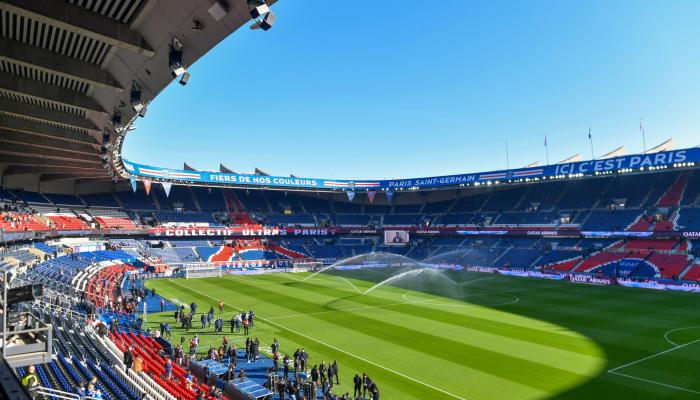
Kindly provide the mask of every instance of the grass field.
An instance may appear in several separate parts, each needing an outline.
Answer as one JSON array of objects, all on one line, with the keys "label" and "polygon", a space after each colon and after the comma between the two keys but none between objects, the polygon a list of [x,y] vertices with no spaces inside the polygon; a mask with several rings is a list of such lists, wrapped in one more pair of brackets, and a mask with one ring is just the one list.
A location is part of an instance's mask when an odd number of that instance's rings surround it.
[{"label": "grass field", "polygon": [[[205,310],[222,298],[226,302],[225,321],[236,311],[253,308],[256,313],[256,328],[252,333],[267,347],[274,337],[280,339],[282,350],[290,353],[304,346],[310,355],[310,365],[336,359],[340,366],[341,390],[352,392],[352,375],[365,372],[378,383],[383,399],[605,399],[612,398],[657,399],[700,399],[700,295],[587,285],[461,272],[447,272],[445,276],[416,279],[377,288],[366,294],[361,294],[386,277],[382,271],[356,271],[318,275],[301,283],[308,274],[272,274],[252,276],[228,276],[221,278],[156,280],[146,283],[164,297],[189,304],[193,299]],[[202,354],[211,345],[219,346],[222,338],[211,329],[199,330],[196,323],[191,335],[197,332],[202,338]],[[148,315],[148,324],[155,328],[162,319],[172,320],[172,313]],[[234,340],[244,341],[244,337],[233,335]],[[175,328],[175,336],[184,333]]]}]

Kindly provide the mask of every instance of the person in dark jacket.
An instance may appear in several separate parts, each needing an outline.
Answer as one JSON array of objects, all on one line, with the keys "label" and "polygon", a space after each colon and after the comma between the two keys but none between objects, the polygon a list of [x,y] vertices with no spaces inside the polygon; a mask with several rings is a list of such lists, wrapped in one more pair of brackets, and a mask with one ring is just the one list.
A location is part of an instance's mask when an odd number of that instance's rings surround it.
[{"label": "person in dark jacket", "polygon": [[368,374],[363,373],[362,381],[363,389],[363,396],[366,396],[366,393],[369,389],[371,383],[371,379],[366,375]]},{"label": "person in dark jacket", "polygon": [[123,357],[123,361],[125,365],[125,369],[127,370],[131,368],[133,364],[133,356],[132,351],[133,347],[131,346],[124,352]]},{"label": "person in dark jacket", "polygon": [[327,376],[329,385],[329,389],[330,387],[332,389],[334,385],[334,371],[332,363],[330,366],[329,364],[327,371]]},{"label": "person in dark jacket", "polygon": [[353,397],[357,397],[361,394],[362,390],[362,378],[357,374],[356,374],[353,379],[354,387]]},{"label": "person in dark jacket", "polygon": [[285,400],[285,396],[287,392],[287,380],[285,379],[281,379],[278,384],[278,387],[277,387],[279,395],[280,400]]},{"label": "person in dark jacket", "polygon": [[289,364],[290,358],[286,353],[283,359],[283,367],[284,375],[285,379],[288,379],[289,371]]},{"label": "person in dark jacket", "polygon": [[379,396],[380,396],[378,389],[375,383],[375,382],[372,381],[370,385],[370,394],[372,398],[372,400],[379,400]]},{"label": "person in dark jacket", "polygon": [[235,367],[233,364],[229,364],[228,368],[225,374],[224,375],[224,380],[227,381],[227,382],[232,380],[235,379]]},{"label": "person in dark jacket", "polygon": [[320,377],[325,377],[326,375],[327,369],[324,361],[323,360],[319,366],[318,370]]},{"label": "person in dark jacket", "polygon": [[336,360],[334,360],[331,366],[331,367],[333,370],[333,375],[334,375],[336,380],[336,384],[339,384],[339,372],[338,365]]},{"label": "person in dark jacket", "polygon": [[311,373],[310,373],[312,381],[317,384],[319,381],[319,375],[318,368],[315,364],[311,369]]}]

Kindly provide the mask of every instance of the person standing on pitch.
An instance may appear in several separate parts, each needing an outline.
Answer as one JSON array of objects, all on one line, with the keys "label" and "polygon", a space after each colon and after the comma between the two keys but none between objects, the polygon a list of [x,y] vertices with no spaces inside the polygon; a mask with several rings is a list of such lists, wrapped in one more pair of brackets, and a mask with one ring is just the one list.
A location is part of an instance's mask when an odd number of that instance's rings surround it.
[{"label": "person standing on pitch", "polygon": [[327,372],[327,376],[329,384],[329,388],[332,389],[334,385],[334,379],[333,381],[334,373],[334,372],[332,364],[331,363],[328,367]]},{"label": "person standing on pitch", "polygon": [[318,371],[321,379],[322,379],[327,376],[327,368],[324,361],[323,360],[319,366],[319,367]]},{"label": "person standing on pitch", "polygon": [[362,392],[362,378],[357,374],[356,374],[353,379],[354,387],[353,397],[358,397]]},{"label": "person standing on pitch", "polygon": [[306,350],[303,348],[301,348],[301,354],[300,352],[301,360],[301,368],[303,372],[307,372],[308,353],[304,351]]},{"label": "person standing on pitch", "polygon": [[339,384],[339,374],[338,365],[336,360],[334,360],[331,366],[334,375],[336,380],[336,384]]},{"label": "person standing on pitch", "polygon": [[362,381],[363,389],[363,397],[366,396],[366,393],[369,389],[371,382],[371,380],[366,373],[363,373]]},{"label": "person standing on pitch", "polygon": [[243,323],[244,335],[249,335],[249,323],[247,318],[245,319],[243,319]]}]

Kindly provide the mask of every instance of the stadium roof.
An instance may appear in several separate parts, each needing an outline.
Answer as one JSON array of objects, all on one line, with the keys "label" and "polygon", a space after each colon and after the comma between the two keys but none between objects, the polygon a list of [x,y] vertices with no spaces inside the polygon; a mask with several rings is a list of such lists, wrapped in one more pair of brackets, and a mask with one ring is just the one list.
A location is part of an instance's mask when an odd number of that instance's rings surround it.
[{"label": "stadium roof", "polygon": [[[85,181],[107,181],[111,179],[101,157],[105,152],[103,144],[111,148],[116,142],[113,115],[120,115],[123,121],[131,121],[135,115],[131,95],[132,86],[141,90],[141,101],[145,106],[173,80],[170,70],[169,51],[175,37],[182,45],[183,64],[190,65],[230,34],[252,19],[246,0],[63,0],[1,0],[0,5],[0,173],[5,181],[7,177],[21,175],[39,183],[58,180]],[[210,11],[211,6],[224,5],[222,16]]]}]

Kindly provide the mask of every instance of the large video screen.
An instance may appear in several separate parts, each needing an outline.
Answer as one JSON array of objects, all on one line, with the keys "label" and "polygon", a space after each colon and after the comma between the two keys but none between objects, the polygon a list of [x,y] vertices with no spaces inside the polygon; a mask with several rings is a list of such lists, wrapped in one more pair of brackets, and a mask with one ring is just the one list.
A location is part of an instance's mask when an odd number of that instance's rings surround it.
[{"label": "large video screen", "polygon": [[384,241],[385,245],[404,246],[409,244],[409,232],[402,230],[386,230],[384,233]]}]

